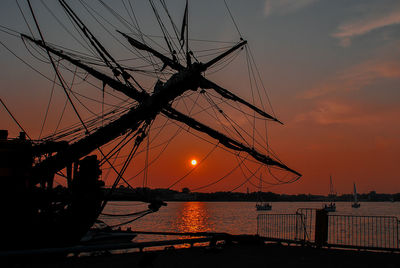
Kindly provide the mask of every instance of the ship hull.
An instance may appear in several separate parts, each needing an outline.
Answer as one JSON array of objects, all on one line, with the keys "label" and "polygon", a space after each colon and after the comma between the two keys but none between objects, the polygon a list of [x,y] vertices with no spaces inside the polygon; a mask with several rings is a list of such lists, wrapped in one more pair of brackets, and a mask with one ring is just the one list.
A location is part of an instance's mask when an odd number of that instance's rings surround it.
[{"label": "ship hull", "polygon": [[23,249],[66,246],[76,244],[87,232],[97,219],[104,199],[102,188],[104,184],[99,178],[100,172],[96,156],[89,156],[75,162],[75,171],[69,182],[64,182],[65,186],[54,187],[53,182],[55,174],[38,174],[34,172],[35,155],[33,142],[21,139],[1,139],[0,144],[0,210],[2,214],[0,222],[1,242],[0,249],[4,250],[15,249]]}]

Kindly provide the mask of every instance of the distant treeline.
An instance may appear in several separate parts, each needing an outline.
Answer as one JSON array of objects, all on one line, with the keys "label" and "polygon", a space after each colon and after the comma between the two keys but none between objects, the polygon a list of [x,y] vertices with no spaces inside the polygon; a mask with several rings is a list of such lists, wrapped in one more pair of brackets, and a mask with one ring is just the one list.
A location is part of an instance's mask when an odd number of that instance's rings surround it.
[{"label": "distant treeline", "polygon": [[[283,194],[278,194],[271,192],[253,192],[249,193],[231,192],[222,192],[206,193],[192,192],[187,188],[183,188],[182,191],[178,191],[166,189],[137,188],[133,189],[122,186],[114,190],[111,196],[111,200],[121,200],[129,201],[159,199],[165,201],[250,201],[255,202],[260,200],[269,202],[278,201],[298,202],[315,201],[323,201],[348,202],[353,200],[353,194],[346,194],[334,196],[329,196],[306,194],[291,195]],[[358,201],[400,201],[400,193],[392,194],[383,194],[372,191],[368,193],[358,194]],[[109,189],[105,189],[107,192]]]}]

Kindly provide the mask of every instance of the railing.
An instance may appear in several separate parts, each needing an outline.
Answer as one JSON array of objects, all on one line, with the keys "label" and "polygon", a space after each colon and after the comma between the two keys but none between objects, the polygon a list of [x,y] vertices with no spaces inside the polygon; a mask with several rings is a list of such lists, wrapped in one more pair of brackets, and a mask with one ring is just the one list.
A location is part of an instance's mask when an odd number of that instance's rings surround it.
[{"label": "railing", "polygon": [[305,237],[302,227],[302,215],[298,214],[259,214],[258,219],[257,232],[259,236],[273,240],[297,241],[303,241]]},{"label": "railing", "polygon": [[58,248],[44,248],[36,249],[20,250],[0,251],[0,262],[2,258],[18,257],[33,256],[47,255],[46,256],[61,254],[66,255],[71,253],[76,254],[94,252],[99,252],[120,250],[137,249],[141,251],[145,248],[158,247],[163,246],[180,245],[187,244],[192,245],[198,243],[204,243],[213,241],[211,237],[204,237],[198,238],[180,239],[159,241],[143,242],[136,243],[136,242],[113,243],[88,245],[83,246],[81,245],[68,247]]},{"label": "railing", "polygon": [[133,231],[134,234],[150,235],[174,236],[178,239],[141,242],[125,242],[103,243],[105,244],[98,243],[78,245],[60,248],[56,247],[50,248],[40,248],[17,250],[0,250],[0,263],[6,258],[30,256],[34,256],[47,255],[45,256],[55,255],[62,256],[62,255],[86,253],[99,252],[111,252],[124,250],[124,252],[135,249],[142,251],[145,249],[159,249],[167,246],[165,249],[175,246],[180,246],[187,245],[194,246],[195,244],[202,245],[208,244],[209,247],[214,247],[221,242],[228,243],[245,241],[248,242],[260,242],[260,238],[253,235],[232,235],[227,233],[205,232],[160,232],[138,231]]},{"label": "railing", "polygon": [[314,242],[315,240],[315,227],[316,211],[315,209],[307,208],[298,208],[295,214],[302,215],[302,227],[304,231],[305,235],[305,241],[310,242]]},{"label": "railing", "polygon": [[291,243],[305,244],[306,243],[318,246],[349,248],[379,250],[400,251],[399,238],[399,222],[397,217],[385,216],[364,216],[342,215],[331,215],[322,210],[303,208],[297,210],[296,214],[259,214],[257,220],[257,234],[268,241],[281,241]]},{"label": "railing", "polygon": [[342,246],[360,248],[373,249],[399,250],[398,217],[382,216],[360,216],[338,215],[328,215],[329,219],[329,224],[327,246]]}]

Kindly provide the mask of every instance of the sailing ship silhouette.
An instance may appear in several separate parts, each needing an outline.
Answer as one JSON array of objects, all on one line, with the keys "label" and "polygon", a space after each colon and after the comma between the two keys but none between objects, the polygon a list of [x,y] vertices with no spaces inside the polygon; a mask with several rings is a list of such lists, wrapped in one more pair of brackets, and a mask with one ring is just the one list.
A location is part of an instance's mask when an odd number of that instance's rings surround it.
[{"label": "sailing ship silhouette", "polygon": [[[246,47],[247,41],[242,38],[235,44],[202,63],[190,49],[188,6],[187,1],[180,33],[170,17],[168,17],[178,38],[172,38],[161,20],[153,2],[149,1],[164,35],[163,39],[167,47],[166,52],[162,53],[149,45],[140,29],[134,25],[129,32],[117,29],[119,42],[132,51],[147,54],[146,59],[150,59],[158,62],[150,76],[157,78],[151,90],[147,90],[136,78],[141,74],[146,74],[150,72],[137,66],[128,66],[114,56],[78,14],[77,10],[64,0],[58,0],[59,6],[74,28],[91,54],[81,52],[52,43],[47,42],[37,18],[37,13],[28,0],[28,10],[38,34],[17,33],[23,42],[46,58],[55,75],[54,84],[58,85],[65,94],[67,101],[79,122],[71,127],[62,129],[47,137],[35,140],[26,137],[24,130],[19,138],[9,139],[6,131],[1,132],[0,142],[2,163],[7,172],[1,172],[1,208],[9,220],[1,222],[1,230],[5,230],[2,240],[2,248],[23,248],[64,246],[77,244],[98,219],[116,187],[122,182],[131,185],[123,176],[138,149],[144,143],[155,120],[162,115],[173,122],[183,123],[187,127],[213,139],[216,144],[234,152],[238,156],[244,155],[260,165],[282,170],[292,174],[291,182],[296,180],[302,175],[283,163],[267,150],[259,150],[244,138],[240,139],[228,135],[177,109],[174,104],[183,95],[195,92],[205,95],[211,91],[218,96],[217,99],[238,104],[264,120],[281,123],[276,117],[205,77],[205,73]],[[103,108],[105,95],[120,94],[115,99],[128,99],[122,108],[100,113],[87,120],[81,116],[74,100],[77,94],[71,88],[78,76],[84,84],[102,84]],[[130,214],[131,219],[115,226],[119,226],[159,210],[165,203],[158,198],[142,194],[141,201],[149,203],[147,209]],[[104,182],[101,178],[103,165],[117,174],[110,190],[104,191]],[[117,158],[119,153],[126,144],[131,145],[128,155],[119,169],[112,162],[113,157]],[[113,9],[102,2],[100,3],[116,18],[126,23]],[[55,185],[55,177],[64,177],[65,185]],[[105,152],[104,147],[114,141],[115,146]],[[66,82],[68,75],[72,78],[71,86]],[[169,16],[165,3],[162,1],[165,12]],[[223,110],[219,108],[218,113],[226,116]],[[213,108],[218,107],[214,101]]]}]

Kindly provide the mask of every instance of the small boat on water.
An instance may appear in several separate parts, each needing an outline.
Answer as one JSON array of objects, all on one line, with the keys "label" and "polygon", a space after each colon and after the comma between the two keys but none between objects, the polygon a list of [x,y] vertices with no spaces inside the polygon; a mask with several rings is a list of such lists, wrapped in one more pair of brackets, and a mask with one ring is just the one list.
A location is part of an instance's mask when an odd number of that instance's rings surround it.
[{"label": "small boat on water", "polygon": [[328,196],[332,201],[331,200],[330,204],[324,204],[323,209],[328,212],[335,212],[336,210],[336,205],[334,201],[335,196],[336,198],[336,192],[335,194],[333,187],[332,178],[330,175],[330,191]]},{"label": "small boat on water", "polygon": [[256,210],[259,211],[268,211],[272,209],[272,205],[270,203],[262,201],[262,178],[260,174],[260,182],[258,196],[258,200],[256,204]]},{"label": "small boat on water", "polygon": [[128,243],[132,241],[137,235],[136,233],[131,230],[131,227],[124,230],[119,227],[118,229],[114,229],[109,226],[103,222],[99,220],[97,220],[93,227],[89,229],[89,231],[80,239],[80,244],[85,245],[111,244],[114,243]]},{"label": "small boat on water", "polygon": [[335,212],[336,210],[336,205],[335,203],[331,203],[329,204],[325,204],[323,207],[324,210],[328,212]]},{"label": "small boat on water", "polygon": [[259,203],[261,204],[256,204],[256,210],[259,211],[267,211],[272,209],[272,205],[269,203]]},{"label": "small boat on water", "polygon": [[352,208],[358,208],[360,207],[360,203],[358,202],[357,197],[356,186],[354,182],[353,184],[353,196],[354,200],[353,198]]}]

